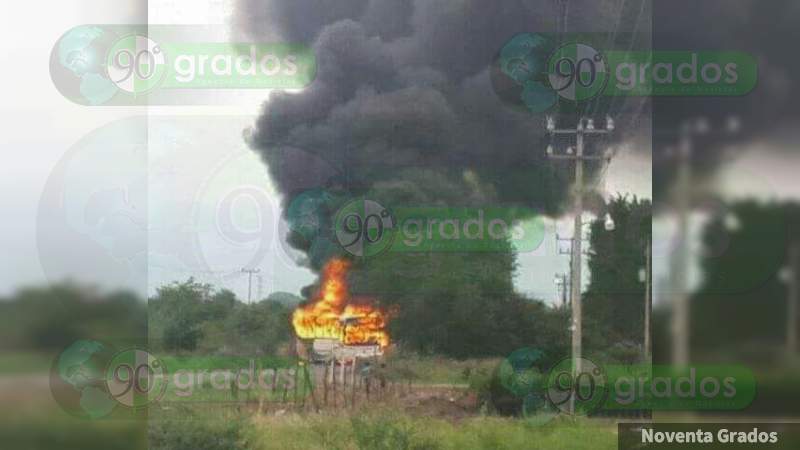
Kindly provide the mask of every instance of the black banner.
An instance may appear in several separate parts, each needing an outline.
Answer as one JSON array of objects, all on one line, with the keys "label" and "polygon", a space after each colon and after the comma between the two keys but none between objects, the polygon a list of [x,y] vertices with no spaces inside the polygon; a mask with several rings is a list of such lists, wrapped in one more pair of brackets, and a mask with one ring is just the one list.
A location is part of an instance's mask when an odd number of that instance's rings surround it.
[{"label": "black banner", "polygon": [[792,450],[800,448],[800,424],[794,423],[737,423],[733,424],[711,423],[619,423],[618,428],[619,450],[695,449],[753,449]]}]

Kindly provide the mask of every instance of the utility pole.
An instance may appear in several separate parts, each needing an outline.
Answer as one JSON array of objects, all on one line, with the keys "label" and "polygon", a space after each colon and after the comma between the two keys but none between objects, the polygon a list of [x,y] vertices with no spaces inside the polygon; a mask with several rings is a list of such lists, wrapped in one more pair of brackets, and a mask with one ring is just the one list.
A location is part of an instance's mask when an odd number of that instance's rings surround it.
[{"label": "utility pole", "polygon": [[[562,308],[567,311],[567,305],[568,299],[571,299],[571,285],[570,285],[572,278],[572,238],[561,238],[556,231],[556,250],[559,255],[567,255],[570,257],[569,262],[569,274],[560,273],[556,275],[557,278],[562,287]],[[567,241],[571,244],[569,250],[562,250],[560,243],[563,241]]]},{"label": "utility pole", "polygon": [[[557,129],[554,117],[547,117],[546,128],[552,139],[555,135],[574,135],[576,139],[576,147],[574,155],[571,146],[567,150],[567,155],[556,155],[552,145],[547,146],[547,156],[553,159],[565,159],[574,161],[575,165],[574,212],[574,229],[572,241],[571,280],[572,332],[572,355],[573,383],[581,372],[580,363],[582,352],[582,315],[581,292],[582,262],[582,234],[583,224],[582,220],[583,208],[583,163],[587,160],[610,160],[612,155],[610,150],[599,156],[590,156],[584,155],[584,137],[589,136],[605,135],[614,131],[614,120],[607,115],[605,129],[596,129],[593,119],[580,117],[576,129]],[[570,412],[575,413],[574,394],[570,398]]]},{"label": "utility pole", "polygon": [[252,285],[252,281],[253,275],[259,273],[261,269],[257,268],[253,268],[249,269],[245,268],[242,268],[241,271],[248,274],[248,290],[247,303],[250,304],[251,302]]},{"label": "utility pole", "polygon": [[554,280],[558,290],[561,300],[560,308],[565,311],[567,310],[567,302],[569,285],[568,284],[568,275],[565,273],[560,273],[555,275]]},{"label": "utility pole", "polygon": [[561,33],[566,33],[567,29],[568,22],[569,0],[556,0],[558,11],[558,16],[556,22],[556,32]]},{"label": "utility pole", "polygon": [[689,128],[685,126],[681,132],[678,153],[677,188],[676,208],[677,212],[676,246],[674,254],[672,271],[674,284],[674,297],[672,331],[673,344],[672,363],[677,366],[685,366],[689,364],[689,336],[690,318],[687,276],[687,267],[689,263],[688,236],[688,218],[690,206],[691,188],[691,164],[692,142]]},{"label": "utility pole", "polygon": [[651,277],[652,267],[652,254],[650,241],[645,242],[645,271],[644,275],[645,291],[644,325],[644,355],[645,363],[649,363],[652,362],[652,348],[651,325],[652,299],[651,293],[652,283]]},{"label": "utility pole", "polygon": [[793,356],[797,353],[798,323],[797,325],[798,305],[798,274],[800,270],[800,243],[795,242],[790,244],[788,258],[788,266],[783,269],[780,274],[780,278],[787,284],[787,320],[786,349],[789,356]]},{"label": "utility pole", "polygon": [[[688,277],[687,273],[689,264],[689,214],[691,206],[692,188],[691,158],[693,150],[693,136],[698,135],[707,135],[711,133],[711,128],[707,119],[703,117],[685,121],[679,128],[678,137],[676,194],[674,202],[677,216],[676,244],[671,263],[671,287],[674,300],[672,310],[672,364],[678,366],[688,366],[690,356],[690,317]],[[715,133],[733,135],[739,132],[741,124],[738,118],[730,115],[726,120],[724,133]]]}]

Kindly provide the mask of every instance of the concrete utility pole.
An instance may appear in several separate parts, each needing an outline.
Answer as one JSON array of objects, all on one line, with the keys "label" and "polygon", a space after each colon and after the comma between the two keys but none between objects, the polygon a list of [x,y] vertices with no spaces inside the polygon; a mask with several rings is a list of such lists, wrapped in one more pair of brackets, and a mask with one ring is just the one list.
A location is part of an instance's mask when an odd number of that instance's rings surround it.
[{"label": "concrete utility pole", "polygon": [[566,311],[567,305],[567,301],[569,293],[568,275],[566,273],[556,274],[557,280],[557,284],[560,288],[561,302],[561,308]]},{"label": "concrete utility pole", "polygon": [[788,259],[788,266],[784,270],[781,278],[787,283],[787,324],[786,345],[787,353],[791,356],[795,355],[797,351],[798,326],[797,322],[798,308],[798,275],[800,268],[800,243],[790,243]]},{"label": "concrete utility pole", "polygon": [[652,348],[651,325],[652,298],[651,294],[652,280],[651,282],[652,262],[652,255],[650,240],[645,245],[645,270],[644,274],[645,292],[644,326],[644,357],[646,363],[652,362]]},{"label": "concrete utility pole", "polygon": [[687,266],[689,262],[688,237],[688,219],[690,206],[691,188],[691,163],[692,141],[690,131],[686,127],[681,133],[678,154],[677,191],[676,205],[677,213],[676,244],[672,267],[674,296],[672,331],[673,346],[672,363],[678,366],[685,366],[689,364],[689,350],[690,322],[689,299],[687,277]]},{"label": "concrete utility pole", "polygon": [[[556,250],[559,255],[567,255],[570,257],[569,262],[569,274],[557,274],[559,284],[562,286],[562,309],[567,310],[568,298],[571,302],[571,293],[572,267],[572,238],[561,238],[556,231]],[[570,246],[569,250],[562,250],[561,245],[561,241],[568,241]]]},{"label": "concrete utility pole", "polygon": [[[576,139],[576,147],[574,153],[570,146],[565,154],[555,154],[552,144],[547,146],[547,156],[553,159],[565,159],[574,161],[575,165],[574,212],[574,231],[572,241],[571,280],[572,332],[572,353],[573,381],[580,373],[580,364],[582,348],[582,315],[581,292],[582,262],[583,196],[584,192],[583,181],[583,162],[589,160],[610,160],[612,155],[610,151],[606,151],[603,155],[594,155],[588,156],[584,154],[584,137],[589,136],[605,135],[614,131],[614,122],[612,118],[607,116],[605,129],[595,129],[594,119],[580,118],[575,129],[557,129],[554,117],[548,117],[546,126],[551,138],[557,135],[574,135]],[[574,414],[574,394],[570,401],[570,411]]]},{"label": "concrete utility pole", "polygon": [[248,269],[244,267],[241,271],[248,274],[248,290],[247,303],[250,304],[251,302],[252,285],[252,281],[253,275],[259,273],[261,269],[257,268]]},{"label": "concrete utility pole", "polygon": [[[671,287],[674,300],[672,311],[672,363],[677,366],[685,366],[689,364],[690,354],[690,318],[688,277],[687,272],[689,264],[689,214],[691,207],[692,187],[691,158],[693,150],[693,137],[712,134],[711,126],[706,118],[700,117],[683,122],[678,131],[677,174],[675,197],[674,201],[677,217],[676,244],[671,263]],[[726,119],[723,132],[713,134],[732,136],[739,132],[741,125],[738,117],[731,116]]]}]

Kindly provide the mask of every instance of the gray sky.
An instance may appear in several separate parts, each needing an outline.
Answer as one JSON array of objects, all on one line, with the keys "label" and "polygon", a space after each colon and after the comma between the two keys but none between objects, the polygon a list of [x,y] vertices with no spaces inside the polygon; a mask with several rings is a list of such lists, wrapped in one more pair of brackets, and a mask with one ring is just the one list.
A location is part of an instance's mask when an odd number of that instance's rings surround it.
[{"label": "gray sky", "polygon": [[89,131],[116,118],[125,117],[133,112],[125,109],[89,109],[70,103],[57,92],[49,78],[49,56],[53,45],[64,31],[78,24],[90,22],[141,20],[141,11],[133,1],[72,0],[56,2],[41,0],[18,2],[2,18],[2,30],[8,35],[0,41],[0,60],[6,69],[1,74],[5,86],[4,101],[0,103],[0,116],[4,124],[2,146],[4,161],[0,166],[0,195],[4,219],[0,225],[0,246],[6,256],[0,260],[0,292],[6,293],[22,285],[40,283],[46,278],[37,256],[35,233],[39,199],[48,176],[65,150]]},{"label": "gray sky", "polygon": [[[296,264],[298,255],[285,247],[281,234],[280,199],[270,184],[265,167],[243,141],[241,132],[254,122],[266,92],[247,92],[216,106],[156,107],[86,107],[71,103],[57,92],[49,76],[48,64],[51,48],[65,30],[84,23],[140,23],[145,20],[137,1],[60,1],[33,0],[15,5],[14,14],[3,17],[5,32],[25,39],[2,39],[4,67],[30,68],[3,72],[7,93],[0,110],[4,123],[14,124],[4,130],[3,151],[7,163],[0,165],[0,195],[4,209],[0,246],[8,257],[0,259],[0,295],[24,286],[69,278],[110,288],[127,287],[145,293],[166,282],[193,277],[235,290],[240,297],[246,297],[248,279],[238,271],[245,266],[262,270],[253,287],[264,296],[275,290],[294,292],[314,280],[314,274]],[[554,274],[568,271],[568,258],[555,251],[555,230],[564,237],[572,234],[570,217],[548,222],[545,242],[536,252],[521,254],[516,283],[519,290],[550,301],[557,297]],[[149,12],[150,23],[227,24],[232,11],[232,0],[151,0]],[[622,192],[650,198],[650,161],[623,147],[598,188],[607,195]],[[231,206],[229,223],[221,220],[220,207]],[[48,21],[31,36],[28,25]]]}]

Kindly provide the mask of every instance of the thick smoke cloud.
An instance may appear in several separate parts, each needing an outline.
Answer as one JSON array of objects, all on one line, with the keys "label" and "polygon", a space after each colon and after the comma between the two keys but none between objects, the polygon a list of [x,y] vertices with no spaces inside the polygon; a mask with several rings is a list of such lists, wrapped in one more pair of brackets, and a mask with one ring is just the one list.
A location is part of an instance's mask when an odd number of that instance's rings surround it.
[{"label": "thick smoke cloud", "polygon": [[[653,50],[736,50],[751,53],[758,61],[758,83],[753,91],[742,97],[707,97],[657,98],[653,100],[654,151],[656,155],[654,163],[654,194],[656,199],[663,198],[664,189],[672,183],[674,165],[664,153],[666,148],[675,143],[675,132],[684,120],[700,116],[707,117],[717,131],[698,140],[692,161],[695,175],[707,174],[726,161],[727,155],[723,150],[728,143],[767,137],[790,122],[796,122],[800,113],[800,90],[795,80],[800,79],[800,58],[796,57],[800,33],[797,25],[800,21],[800,4],[795,0],[758,1],[754,0],[680,0],[667,2],[653,2]],[[725,118],[732,114],[741,118],[741,131],[735,136],[726,136],[721,133]]]},{"label": "thick smoke cloud", "polygon": [[567,165],[553,163],[544,155],[543,117],[503,103],[492,89],[489,68],[499,49],[519,32],[553,32],[564,19],[562,6],[567,6],[567,31],[649,32],[649,9],[639,2],[597,1],[510,0],[499,2],[480,0],[428,1],[322,0],[241,0],[234,26],[251,39],[303,42],[313,46],[318,62],[317,80],[301,93],[273,93],[250,137],[250,144],[260,152],[287,202],[312,186],[343,189],[353,195],[370,194],[414,204],[450,204],[464,206],[478,202],[523,206],[556,215],[566,207],[570,177]]}]

